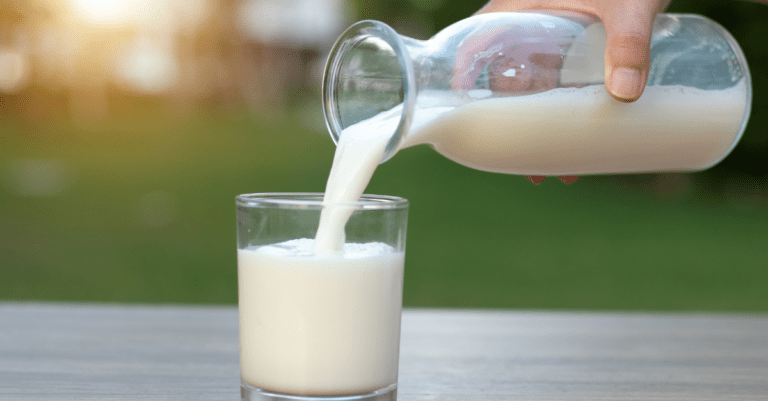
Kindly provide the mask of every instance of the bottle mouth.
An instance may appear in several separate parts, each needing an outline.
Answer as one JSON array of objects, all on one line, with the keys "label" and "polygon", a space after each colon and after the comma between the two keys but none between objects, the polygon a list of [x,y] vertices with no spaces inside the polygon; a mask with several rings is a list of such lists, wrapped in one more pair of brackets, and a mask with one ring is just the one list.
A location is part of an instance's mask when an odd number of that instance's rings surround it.
[{"label": "bottle mouth", "polygon": [[325,69],[323,87],[323,103],[326,125],[333,140],[337,144],[345,129],[355,124],[387,111],[402,105],[399,122],[386,146],[382,162],[387,160],[395,154],[405,137],[410,126],[416,97],[413,86],[414,72],[406,46],[401,37],[395,30],[382,22],[366,20],[354,24],[342,34],[331,49]]}]

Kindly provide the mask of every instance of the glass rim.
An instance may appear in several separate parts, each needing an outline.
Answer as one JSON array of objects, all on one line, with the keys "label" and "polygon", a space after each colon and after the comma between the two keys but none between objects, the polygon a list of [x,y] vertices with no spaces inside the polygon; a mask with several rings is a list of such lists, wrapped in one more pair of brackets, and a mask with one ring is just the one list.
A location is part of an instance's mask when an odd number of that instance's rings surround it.
[{"label": "glass rim", "polygon": [[345,206],[363,210],[393,210],[406,209],[409,204],[407,199],[395,196],[368,194],[363,194],[359,201],[347,202],[324,203],[323,200],[324,193],[316,192],[275,192],[273,193],[255,193],[243,194],[236,196],[236,202],[237,206],[253,208],[310,209],[321,209],[328,206]]}]

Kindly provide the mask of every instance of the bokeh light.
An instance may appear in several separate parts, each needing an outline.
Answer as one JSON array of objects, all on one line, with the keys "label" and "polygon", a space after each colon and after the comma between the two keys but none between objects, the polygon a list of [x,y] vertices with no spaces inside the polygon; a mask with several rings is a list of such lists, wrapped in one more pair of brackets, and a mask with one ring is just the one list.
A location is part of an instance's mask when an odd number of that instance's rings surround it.
[{"label": "bokeh light", "polygon": [[130,1],[122,0],[68,0],[75,16],[90,24],[111,26],[125,24],[133,23],[143,15],[152,15],[152,10],[146,9],[155,2],[147,0],[134,0]]},{"label": "bokeh light", "polygon": [[56,159],[19,159],[11,161],[6,167],[5,176],[8,185],[16,195],[27,197],[45,197],[61,195],[71,186],[73,178],[73,172],[71,167],[64,161]]},{"label": "bokeh light", "polygon": [[9,93],[14,93],[20,91],[28,84],[30,76],[30,67],[28,57],[23,53],[7,48],[0,48],[0,92]]},{"label": "bokeh light", "polygon": [[170,90],[176,83],[179,71],[178,61],[173,52],[170,44],[159,41],[154,41],[148,37],[139,37],[134,40],[117,59],[115,71],[118,79],[125,88],[132,89],[142,93],[151,94],[158,94]]}]

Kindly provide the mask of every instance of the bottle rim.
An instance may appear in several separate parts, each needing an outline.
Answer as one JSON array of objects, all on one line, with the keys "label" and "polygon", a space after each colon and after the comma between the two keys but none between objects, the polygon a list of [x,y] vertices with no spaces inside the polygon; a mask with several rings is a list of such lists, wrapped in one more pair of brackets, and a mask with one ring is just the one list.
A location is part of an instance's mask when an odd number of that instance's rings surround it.
[{"label": "bottle rim", "polygon": [[415,81],[413,67],[405,44],[401,36],[392,28],[383,22],[371,20],[364,20],[354,24],[341,34],[330,51],[325,68],[322,89],[324,115],[327,129],[336,145],[343,130],[339,113],[340,109],[337,101],[339,72],[345,55],[364,39],[375,37],[387,43],[392,49],[401,69],[403,85],[403,106],[399,123],[386,146],[382,162],[386,161],[394,155],[405,138],[410,127],[416,99],[416,91],[413,85]]}]

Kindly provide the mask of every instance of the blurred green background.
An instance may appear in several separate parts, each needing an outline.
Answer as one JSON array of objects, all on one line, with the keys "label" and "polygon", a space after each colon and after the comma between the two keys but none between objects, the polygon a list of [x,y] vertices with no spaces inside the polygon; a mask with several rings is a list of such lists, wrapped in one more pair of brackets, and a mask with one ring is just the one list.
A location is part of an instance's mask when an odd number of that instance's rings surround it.
[{"label": "blurred green background", "polygon": [[[424,39],[453,22],[471,15],[485,2],[438,0],[383,1],[243,0],[54,0],[0,1],[0,300],[236,304],[236,268],[234,197],[242,192],[323,191],[334,150],[322,119],[319,89],[323,63],[331,42],[350,22],[365,18],[384,20],[403,34]],[[751,120],[740,144],[721,165],[700,173],[584,177],[568,187],[553,178],[536,187],[521,177],[478,172],[446,160],[425,146],[403,150],[377,170],[367,192],[407,197],[411,202],[404,297],[406,307],[436,307],[768,311],[768,115],[764,111],[768,102],[768,6],[748,2],[677,0],[668,11],[704,14],[724,25],[741,44],[752,69],[754,95]]]}]

